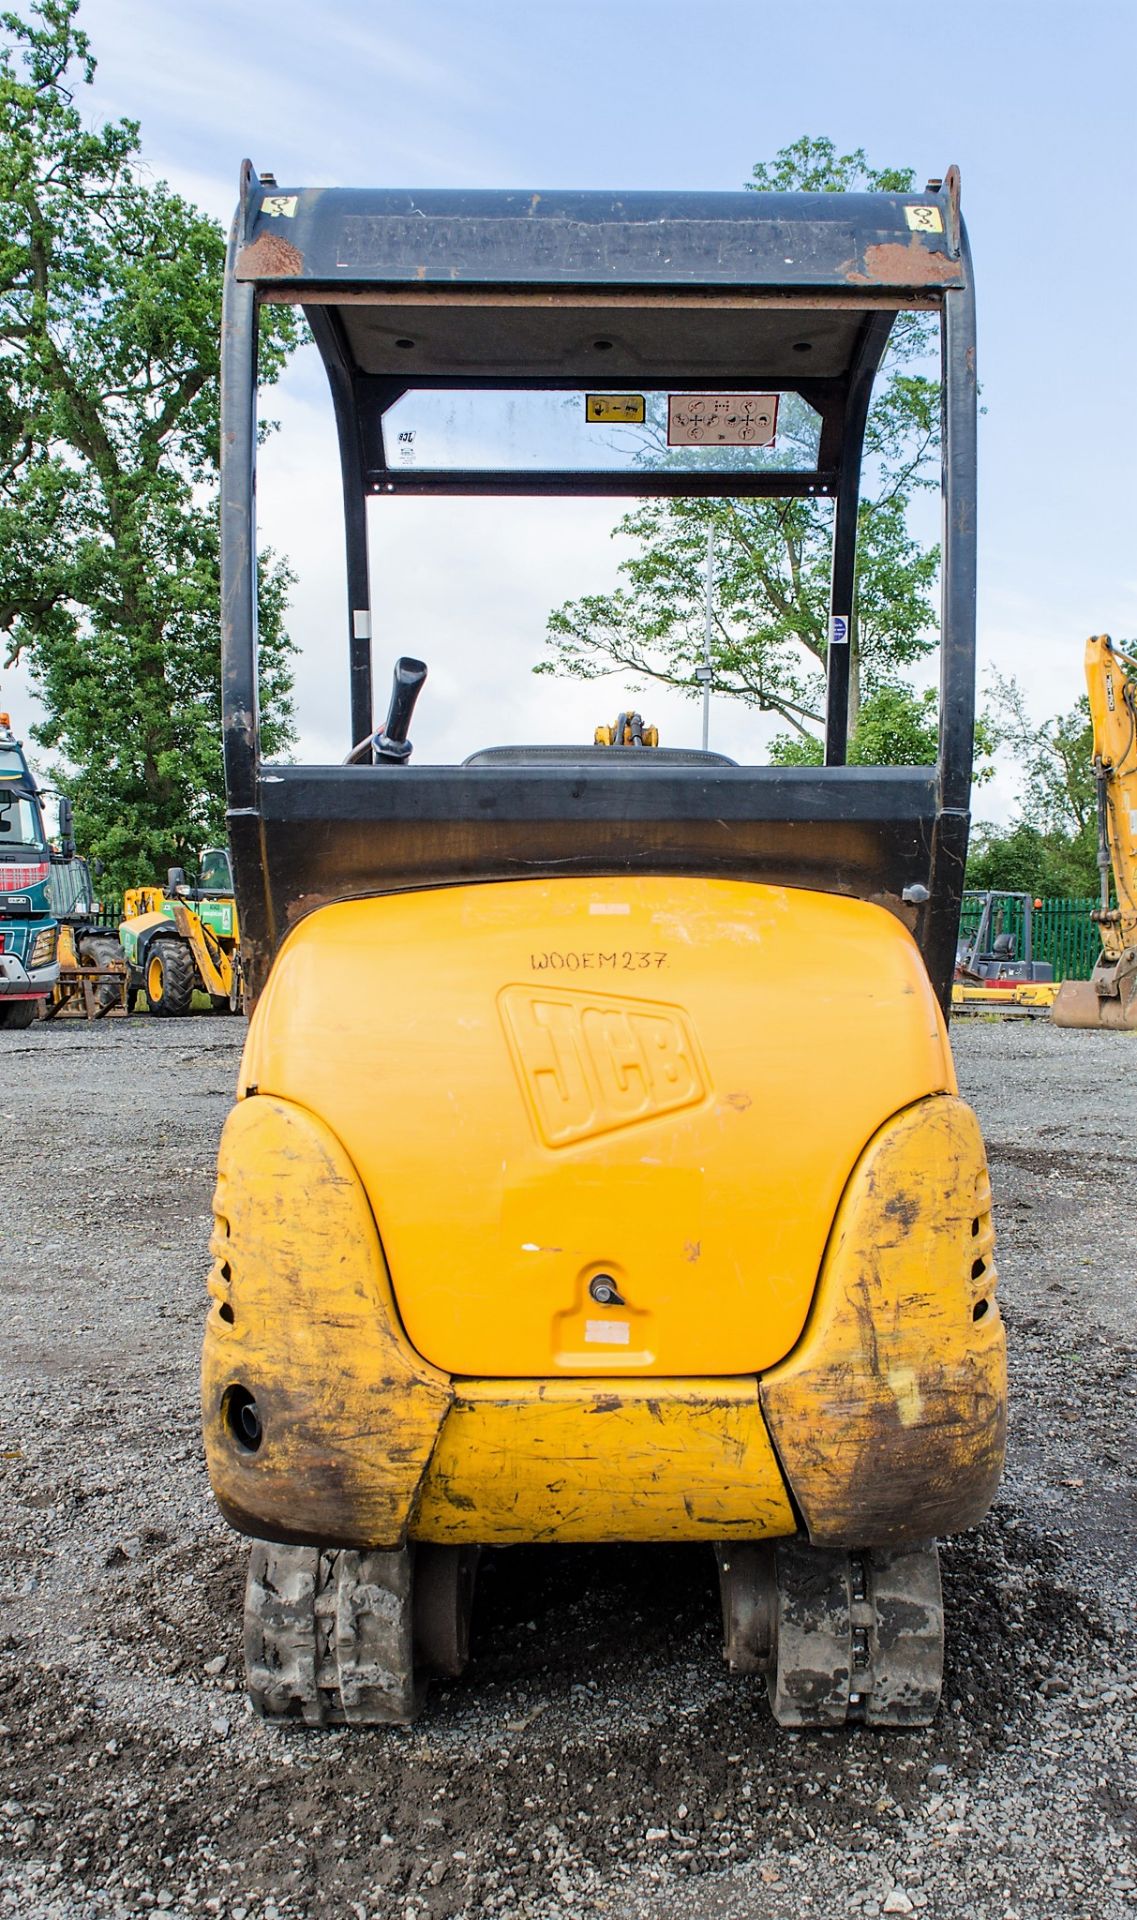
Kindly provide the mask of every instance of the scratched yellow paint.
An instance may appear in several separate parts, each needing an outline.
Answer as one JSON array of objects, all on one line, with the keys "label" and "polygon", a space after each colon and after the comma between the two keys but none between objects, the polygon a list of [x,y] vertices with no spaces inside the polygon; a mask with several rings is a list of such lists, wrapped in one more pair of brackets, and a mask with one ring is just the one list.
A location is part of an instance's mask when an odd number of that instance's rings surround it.
[{"label": "scratched yellow paint", "polygon": [[1002,1469],[1006,1414],[1005,1336],[997,1304],[990,1188],[979,1125],[964,1101],[947,1097],[922,1101],[887,1123],[865,1149],[840,1205],[806,1332],[792,1355],[762,1378],[761,1400],[781,1462],[814,1543],[827,1545],[873,1545],[925,1540],[973,1524],[987,1511]]},{"label": "scratched yellow paint", "polygon": [[[1003,1333],[996,1305],[989,1187],[979,1129],[968,1107],[952,1096],[921,1100],[881,1128],[861,1156],[841,1202],[807,1329],[793,1354],[759,1382],[752,1377],[450,1380],[413,1351],[401,1327],[381,1247],[357,1170],[328,1128],[304,1109],[260,1093],[239,1103],[222,1135],[202,1389],[207,1460],[216,1495],[231,1521],[253,1534],[339,1545],[398,1546],[406,1536],[440,1542],[746,1539],[792,1534],[796,1524],[787,1484],[815,1542],[863,1546],[925,1538],[972,1523],[988,1506],[1001,1467],[1005,1405]],[[259,1448],[242,1447],[225,1412],[235,1388],[253,1396],[264,1428]]]},{"label": "scratched yellow paint", "polygon": [[[227,1122],[220,1149],[202,1385],[207,1462],[216,1496],[234,1523],[255,1534],[339,1545],[398,1545],[413,1511],[412,1537],[441,1541],[714,1539],[792,1533],[795,1522],[759,1408],[756,1379],[614,1382],[462,1381],[458,1388],[412,1352],[400,1328],[378,1239],[357,1174],[328,1129],[305,1110],[259,1094],[241,1101]],[[253,1396],[264,1435],[255,1452],[240,1444],[226,1415],[227,1399],[236,1388]]]},{"label": "scratched yellow paint", "polygon": [[[781,1359],[801,1335],[840,1194],[864,1146],[889,1114],[956,1085],[943,1023],[914,940],[892,912],[860,900],[730,880],[641,876],[460,886],[332,904],[305,917],[284,941],[252,1023],[241,1080],[320,1115],[346,1149],[374,1213],[404,1327],[413,1346],[446,1373],[484,1378],[696,1377],[756,1373]],[[588,1289],[599,1274],[611,1277],[624,1304],[598,1309]]]},{"label": "scratched yellow paint", "polygon": [[[449,1380],[412,1351],[399,1326],[383,1256],[363,1189],[343,1149],[320,1119],[285,1102],[260,1096],[241,1101],[226,1122],[220,1148],[202,1383],[203,1422],[208,1470],[218,1502],[234,1524],[262,1537],[390,1547],[401,1544],[418,1487],[452,1396]],[[255,1452],[239,1445],[225,1416],[226,1396],[236,1387],[252,1395],[263,1424],[263,1440]]]},{"label": "scratched yellow paint", "polygon": [[462,1381],[444,1425],[411,1527],[412,1538],[445,1543],[476,1543],[707,1540],[790,1535],[796,1523],[759,1409],[756,1380],[683,1379],[646,1382],[522,1381]]}]

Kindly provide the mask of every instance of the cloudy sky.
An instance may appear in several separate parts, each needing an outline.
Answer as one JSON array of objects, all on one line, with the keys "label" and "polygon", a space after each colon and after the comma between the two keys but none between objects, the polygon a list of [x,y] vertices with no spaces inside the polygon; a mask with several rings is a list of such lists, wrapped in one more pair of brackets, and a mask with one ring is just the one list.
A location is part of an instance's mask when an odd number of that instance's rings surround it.
[{"label": "cloudy sky", "polygon": [[[87,112],[138,117],[150,167],[227,223],[244,154],[286,186],[334,185],[737,189],[755,163],[806,132],[865,149],[872,164],[914,166],[919,182],[957,162],[976,262],[984,415],[981,444],[981,660],[1022,679],[1038,717],[1070,704],[1081,690],[1081,643],[1088,631],[1137,632],[1137,545],[1132,484],[1135,415],[1131,99],[1137,36],[1136,0],[959,0],[948,10],[862,0],[530,0],[325,0],[319,7],[281,0],[84,0],[81,15],[100,64]],[[372,522],[377,684],[398,651],[421,653],[432,666],[415,733],[420,758],[451,759],[496,740],[587,737],[622,692],[533,679],[548,610],[566,597],[612,584],[621,551],[610,539],[618,504],[487,502],[379,502]],[[300,577],[293,610],[302,757],[340,758],[347,707],[339,485],[330,417],[319,367],[301,357],[271,401],[283,429],[261,466],[262,537],[289,556]],[[711,742],[744,758],[761,757],[756,719],[716,701]],[[642,700],[671,745],[698,741],[699,709],[653,693]],[[978,813],[1006,815],[1015,795],[1009,771],[980,798]]]}]

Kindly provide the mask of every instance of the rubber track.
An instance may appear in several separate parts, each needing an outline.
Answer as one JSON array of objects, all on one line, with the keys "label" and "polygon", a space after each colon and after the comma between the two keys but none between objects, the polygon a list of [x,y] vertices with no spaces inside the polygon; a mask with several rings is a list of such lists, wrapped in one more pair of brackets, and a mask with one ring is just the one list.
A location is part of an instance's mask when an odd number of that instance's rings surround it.
[{"label": "rubber track", "polygon": [[414,1718],[422,1697],[415,1677],[412,1620],[412,1555],[408,1552],[327,1551],[257,1541],[250,1555],[245,1604],[245,1649],[248,1686],[255,1709],[268,1720],[301,1720],[312,1726],[347,1724],[406,1724]]}]

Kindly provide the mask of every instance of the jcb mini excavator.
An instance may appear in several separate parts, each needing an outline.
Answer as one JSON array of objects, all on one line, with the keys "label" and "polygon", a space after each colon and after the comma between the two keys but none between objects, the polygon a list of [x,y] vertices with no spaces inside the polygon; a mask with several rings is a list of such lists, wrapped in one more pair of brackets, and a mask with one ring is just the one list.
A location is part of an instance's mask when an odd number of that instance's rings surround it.
[{"label": "jcb mini excavator", "polygon": [[[1090,981],[1065,981],[1060,988],[1050,1017],[1062,1027],[1137,1030],[1137,659],[1103,634],[1086,640],[1085,669],[1093,734],[1092,757],[1097,796],[1098,865],[1101,883],[1100,905],[1092,917],[1099,929],[1102,949]],[[1118,905],[1111,902],[1111,875]]]},{"label": "jcb mini excavator", "polygon": [[[955,170],[920,194],[466,193],[284,189],[245,166],[226,272],[222,407],[223,716],[229,823],[252,1024],[219,1158],[201,1397],[209,1474],[223,1514],[253,1539],[245,1612],[248,1688],[263,1715],[318,1724],[409,1720],[428,1673],[462,1668],[478,1550],[521,1542],[703,1542],[717,1553],[728,1663],[764,1674],[774,1715],[784,1726],[927,1723],[940,1695],[943,1621],[936,1541],[984,1516],[1002,1470],[1006,1385],[987,1167],[976,1117],[959,1097],[946,1028],[967,841],[974,699],[975,353],[972,277]],[[444,495],[813,498],[833,502],[826,765],[738,765],[719,753],[637,744],[626,712],[610,743],[482,746],[459,765],[412,765],[408,728],[425,665],[401,660],[386,725],[372,718],[370,564],[398,565],[397,546],[368,548],[388,497]],[[338,427],[345,506],[351,718],[343,766],[266,765],[258,741],[254,482],[258,305],[302,306],[324,361]],[[938,765],[881,769],[845,764],[858,496],[869,396],[895,317],[910,308],[939,320],[943,384],[942,680]]]}]

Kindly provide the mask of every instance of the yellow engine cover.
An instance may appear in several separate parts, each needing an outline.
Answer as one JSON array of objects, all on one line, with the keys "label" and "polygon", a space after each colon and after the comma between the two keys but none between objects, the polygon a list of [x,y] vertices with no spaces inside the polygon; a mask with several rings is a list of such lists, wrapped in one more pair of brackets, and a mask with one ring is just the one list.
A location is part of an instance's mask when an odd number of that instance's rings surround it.
[{"label": "yellow engine cover", "polygon": [[[738,1375],[768,1368],[793,1346],[805,1322],[837,1204],[860,1152],[885,1119],[927,1094],[956,1091],[946,1032],[920,956],[907,930],[885,909],[846,898],[728,880],[644,877],[526,881],[386,896],[322,907],[300,923],[284,943],[252,1023],[241,1082],[316,1113],[343,1145],[370,1198],[403,1324],[414,1348],[436,1366],[458,1376]],[[589,1291],[603,1276],[619,1298],[603,1305]]]}]

